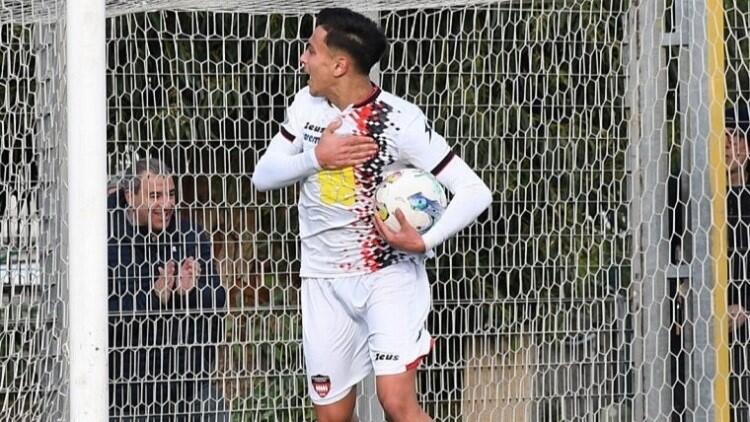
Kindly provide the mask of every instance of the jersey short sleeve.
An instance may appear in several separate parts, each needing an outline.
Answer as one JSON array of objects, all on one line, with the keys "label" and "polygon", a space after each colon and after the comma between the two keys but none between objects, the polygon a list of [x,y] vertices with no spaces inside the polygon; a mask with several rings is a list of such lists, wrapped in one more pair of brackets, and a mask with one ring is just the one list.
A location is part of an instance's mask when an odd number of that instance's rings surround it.
[{"label": "jersey short sleeve", "polygon": [[452,160],[453,154],[444,137],[437,133],[422,112],[418,111],[415,118],[411,122],[405,126],[404,131],[398,138],[398,148],[400,158],[421,169],[436,175]]}]

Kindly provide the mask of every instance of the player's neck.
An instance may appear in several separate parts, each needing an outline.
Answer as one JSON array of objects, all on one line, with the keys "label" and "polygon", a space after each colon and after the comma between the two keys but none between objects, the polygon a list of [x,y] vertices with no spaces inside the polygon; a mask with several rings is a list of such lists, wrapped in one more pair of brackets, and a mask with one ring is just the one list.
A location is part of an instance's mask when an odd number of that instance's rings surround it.
[{"label": "player's neck", "polygon": [[372,95],[375,88],[367,76],[354,79],[348,81],[344,81],[326,98],[341,111],[353,104],[359,104],[367,100]]}]

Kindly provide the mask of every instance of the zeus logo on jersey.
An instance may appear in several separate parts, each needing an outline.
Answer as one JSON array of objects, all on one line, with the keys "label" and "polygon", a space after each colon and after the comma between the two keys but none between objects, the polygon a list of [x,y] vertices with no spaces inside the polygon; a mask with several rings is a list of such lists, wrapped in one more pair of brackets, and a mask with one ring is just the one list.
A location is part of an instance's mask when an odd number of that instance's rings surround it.
[{"label": "zeus logo on jersey", "polygon": [[377,361],[395,361],[399,360],[399,355],[395,354],[391,354],[385,353],[375,352],[374,355],[374,360]]},{"label": "zeus logo on jersey", "polygon": [[325,128],[307,122],[303,129],[303,141],[316,144],[319,142],[321,135]]}]

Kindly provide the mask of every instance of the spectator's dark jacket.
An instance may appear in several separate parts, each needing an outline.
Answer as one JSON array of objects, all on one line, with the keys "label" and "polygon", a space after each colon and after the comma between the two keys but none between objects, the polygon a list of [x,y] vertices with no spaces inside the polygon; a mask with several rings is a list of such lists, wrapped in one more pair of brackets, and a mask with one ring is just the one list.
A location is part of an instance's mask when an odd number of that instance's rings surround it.
[{"label": "spectator's dark jacket", "polygon": [[750,310],[750,266],[747,265],[750,261],[750,187],[730,187],[727,191],[727,215],[728,237],[728,252],[730,265],[728,305],[739,304],[746,310]]},{"label": "spectator's dark jacket", "polygon": [[[149,233],[146,227],[132,226],[126,215],[127,206],[121,193],[115,193],[108,198],[108,233],[109,347],[110,402],[113,410],[144,406],[173,404],[193,400],[198,385],[216,374],[216,350],[218,342],[223,341],[223,318],[226,308],[226,293],[220,282],[212,257],[210,240],[200,227],[174,215],[168,227],[161,234]],[[162,305],[153,290],[153,284],[158,276],[158,269],[171,259],[178,264],[190,256],[197,259],[201,267],[201,274],[194,289],[185,297],[175,293],[168,305]]]}]

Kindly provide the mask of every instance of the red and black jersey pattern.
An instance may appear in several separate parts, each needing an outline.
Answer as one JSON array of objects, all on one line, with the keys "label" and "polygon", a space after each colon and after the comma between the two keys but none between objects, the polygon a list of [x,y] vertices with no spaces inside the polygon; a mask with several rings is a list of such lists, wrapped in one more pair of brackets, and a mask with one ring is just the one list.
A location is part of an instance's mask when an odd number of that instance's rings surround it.
[{"label": "red and black jersey pattern", "polygon": [[353,115],[359,134],[372,137],[378,145],[378,153],[371,159],[365,163],[355,168],[355,176],[358,184],[356,203],[354,210],[358,218],[363,225],[369,225],[369,230],[362,234],[358,240],[360,244],[360,251],[366,271],[373,272],[405,259],[406,255],[388,245],[380,235],[371,220],[375,214],[374,197],[377,188],[383,179],[384,168],[396,160],[388,146],[388,135],[399,131],[391,118],[393,111],[393,106],[381,101],[371,101],[354,109]]}]

